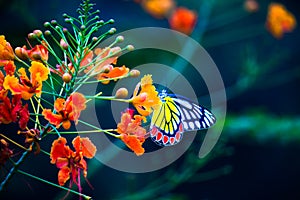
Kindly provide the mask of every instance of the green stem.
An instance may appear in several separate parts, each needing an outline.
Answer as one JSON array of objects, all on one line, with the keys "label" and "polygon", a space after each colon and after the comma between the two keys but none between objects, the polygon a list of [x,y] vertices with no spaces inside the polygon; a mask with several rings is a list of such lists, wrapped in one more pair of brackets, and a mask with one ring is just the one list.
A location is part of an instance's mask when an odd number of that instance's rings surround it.
[{"label": "green stem", "polygon": [[[107,129],[103,130],[99,129],[100,130],[96,130],[80,131],[70,131],[60,132],[61,135],[66,134],[83,134],[96,133],[107,132],[118,131],[115,129]],[[58,133],[50,132],[47,134],[56,134]]]},{"label": "green stem", "polygon": [[[1,183],[0,188],[0,192],[3,191],[4,187],[6,186],[13,176],[18,170],[18,169],[20,166],[24,161],[27,157],[29,155],[30,151],[25,151],[19,159],[15,164],[10,170],[3,181]],[[48,123],[45,127],[44,131],[42,132],[41,133],[41,137],[45,134],[46,134],[45,130],[47,130],[50,124]],[[34,142],[32,142],[31,145],[34,145]]]},{"label": "green stem", "polygon": [[[79,122],[88,126],[96,129],[97,130],[105,133],[116,138],[120,138],[122,136],[114,134],[106,130],[100,129],[97,127],[81,120],[78,120]],[[109,129],[112,130],[116,130],[114,129]]]},{"label": "green stem", "polygon": [[19,173],[27,176],[42,182],[50,185],[61,189],[72,193],[82,197],[87,200],[93,199],[91,197],[78,192],[73,190],[59,185],[45,180],[38,177],[25,172],[21,170],[16,171],[19,172]]}]

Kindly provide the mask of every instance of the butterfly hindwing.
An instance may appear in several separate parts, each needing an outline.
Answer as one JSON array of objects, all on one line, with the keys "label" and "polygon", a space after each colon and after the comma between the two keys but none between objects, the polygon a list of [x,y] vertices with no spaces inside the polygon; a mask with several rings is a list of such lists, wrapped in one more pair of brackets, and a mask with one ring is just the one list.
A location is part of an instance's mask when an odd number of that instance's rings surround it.
[{"label": "butterfly hindwing", "polygon": [[160,95],[162,103],[158,109],[154,110],[151,121],[150,130],[150,136],[153,141],[157,144],[161,146],[168,146],[177,144],[182,138],[183,132],[186,131],[206,129],[213,125],[216,121],[215,116],[207,109],[192,102],[186,98],[181,96],[176,96],[172,94],[167,94],[164,90]]}]

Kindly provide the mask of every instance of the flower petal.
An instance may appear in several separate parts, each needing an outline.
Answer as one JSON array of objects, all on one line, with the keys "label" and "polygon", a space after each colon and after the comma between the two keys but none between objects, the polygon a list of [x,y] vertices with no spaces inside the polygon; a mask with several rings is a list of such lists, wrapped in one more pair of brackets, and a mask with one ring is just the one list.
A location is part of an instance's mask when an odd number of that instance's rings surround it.
[{"label": "flower petal", "polygon": [[54,125],[58,128],[63,121],[63,117],[61,115],[57,114],[53,114],[51,110],[49,109],[44,109],[42,113],[42,114],[46,120],[50,121],[48,122]]},{"label": "flower petal", "polygon": [[130,135],[122,134],[121,137],[121,139],[127,146],[129,148],[138,156],[143,155],[145,151],[143,147],[142,146],[142,142],[138,139],[136,135]]},{"label": "flower petal", "polygon": [[59,138],[53,141],[51,149],[50,156],[51,161],[49,161],[53,164],[55,164],[58,158],[60,157],[64,158],[68,158],[69,156],[72,152],[68,146],[66,145],[67,141],[66,138],[62,137],[59,137]]},{"label": "flower petal", "polygon": [[58,179],[59,185],[63,186],[70,178],[70,174],[71,170],[67,167],[64,167],[60,169],[58,173]]},{"label": "flower petal", "polygon": [[96,152],[96,147],[91,141],[88,137],[80,138],[82,137],[78,136],[77,137],[73,139],[72,143],[77,153],[78,152],[82,152],[85,157],[89,158],[93,158],[95,156]]}]

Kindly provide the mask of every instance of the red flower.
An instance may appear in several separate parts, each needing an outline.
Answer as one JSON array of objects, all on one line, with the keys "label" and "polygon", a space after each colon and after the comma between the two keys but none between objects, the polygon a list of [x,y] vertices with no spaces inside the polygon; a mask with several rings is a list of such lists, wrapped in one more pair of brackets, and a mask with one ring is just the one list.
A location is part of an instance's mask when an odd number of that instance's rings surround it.
[{"label": "red flower", "polygon": [[56,113],[54,113],[49,109],[44,109],[42,113],[46,120],[47,120],[58,128],[59,128],[62,123],[62,125],[64,129],[69,129],[71,126],[71,121],[75,121],[76,124],[81,112],[81,111],[85,109],[86,107],[85,103],[86,101],[85,97],[80,93],[75,92],[69,96],[67,100],[61,98],[57,98],[54,104],[54,106]]},{"label": "red flower", "polygon": [[0,102],[0,125],[1,123],[6,124],[8,124],[12,122],[18,122],[21,129],[25,129],[27,125],[29,119],[29,115],[28,106],[26,103],[23,107],[21,99],[21,95],[15,95],[12,97],[12,101],[6,96],[0,100],[3,102]]},{"label": "red flower", "polygon": [[122,114],[121,121],[117,126],[117,132],[121,135],[121,139],[127,146],[129,148],[138,156],[142,155],[145,151],[142,145],[144,143],[146,134],[146,130],[142,127],[141,126],[142,120],[146,121],[146,118],[142,116],[138,115],[132,116],[132,110],[128,109],[127,111]]},{"label": "red flower", "polygon": [[51,163],[55,165],[60,169],[58,173],[58,181],[61,186],[65,184],[71,177],[71,181],[74,182],[80,189],[80,184],[78,181],[78,179],[82,170],[85,178],[87,175],[87,164],[83,157],[85,157],[90,159],[94,157],[96,153],[96,149],[95,145],[91,142],[89,138],[81,138],[78,136],[73,139],[72,143],[76,151],[71,150],[69,146],[65,144],[68,142],[66,140],[63,136],[54,141],[52,144],[50,155]]},{"label": "red flower", "polygon": [[172,14],[169,19],[170,27],[173,29],[188,35],[192,32],[196,23],[197,19],[197,14],[194,12],[186,8],[182,7],[178,7]]},{"label": "red flower", "polygon": [[27,50],[26,46],[23,46],[22,49],[24,49],[26,51],[29,58],[30,59],[33,61],[47,61],[48,59],[48,49],[46,48],[47,44],[43,41],[41,45],[36,45],[31,49]]}]

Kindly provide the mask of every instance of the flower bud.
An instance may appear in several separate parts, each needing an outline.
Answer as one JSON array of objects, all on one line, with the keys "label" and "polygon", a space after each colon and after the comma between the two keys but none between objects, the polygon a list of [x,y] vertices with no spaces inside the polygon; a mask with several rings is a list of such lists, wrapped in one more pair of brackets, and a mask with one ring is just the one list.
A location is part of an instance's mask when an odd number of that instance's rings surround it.
[{"label": "flower bud", "polygon": [[86,26],[85,25],[81,25],[80,29],[83,30],[87,29],[86,28]]},{"label": "flower bud", "polygon": [[29,39],[31,40],[36,38],[37,37],[36,34],[32,33],[29,33],[28,36]]},{"label": "flower bud", "polygon": [[119,36],[116,38],[116,42],[120,43],[124,41],[124,37],[123,36]]},{"label": "flower bud", "polygon": [[57,25],[57,21],[55,20],[51,20],[51,24],[53,25]]},{"label": "flower bud", "polygon": [[34,30],[33,32],[39,39],[41,37],[43,33],[42,32],[41,30]]},{"label": "flower bud", "polygon": [[50,23],[49,22],[45,22],[44,25],[44,27],[48,28],[50,25]]},{"label": "flower bud", "polygon": [[139,76],[140,75],[140,71],[138,70],[133,69],[133,71],[132,69],[129,73],[130,77],[134,77],[135,78]]},{"label": "flower bud", "polygon": [[128,90],[125,88],[119,88],[116,92],[115,97],[119,99],[122,99],[127,97],[128,95]]},{"label": "flower bud", "polygon": [[27,52],[24,48],[18,47],[16,48],[15,49],[15,53],[17,57],[23,60],[29,59],[28,58],[28,53]]},{"label": "flower bud", "polygon": [[65,33],[65,35],[68,31],[68,29],[67,28],[63,28],[63,33]]},{"label": "flower bud", "polygon": [[133,51],[134,50],[134,46],[132,45],[127,45],[126,48],[128,51]]},{"label": "flower bud", "polygon": [[116,32],[116,28],[112,28],[107,32],[112,35],[113,34]]},{"label": "flower bud", "polygon": [[97,37],[93,37],[92,40],[94,42],[95,42],[99,39]]},{"label": "flower bud", "polygon": [[69,46],[62,38],[60,41],[60,46],[65,50],[67,50]]},{"label": "flower bud", "polygon": [[47,30],[43,33],[47,36],[50,36],[51,35],[51,31]]},{"label": "flower bud", "polygon": [[114,19],[110,19],[108,22],[108,23],[113,24],[115,22]]},{"label": "flower bud", "polygon": [[106,65],[108,66],[104,66],[102,70],[103,73],[109,73],[109,72],[112,68],[112,66],[110,65]]},{"label": "flower bud", "polygon": [[71,81],[72,77],[69,73],[67,73],[67,72],[63,74],[62,78],[65,83],[69,83]]}]

